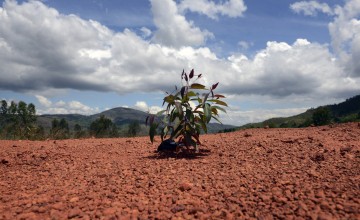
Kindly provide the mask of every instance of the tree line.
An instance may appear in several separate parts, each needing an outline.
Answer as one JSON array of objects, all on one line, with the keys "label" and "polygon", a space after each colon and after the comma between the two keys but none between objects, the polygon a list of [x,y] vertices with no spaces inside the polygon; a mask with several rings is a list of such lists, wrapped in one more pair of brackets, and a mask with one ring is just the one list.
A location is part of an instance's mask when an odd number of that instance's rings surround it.
[{"label": "tree line", "polygon": [[[37,122],[36,108],[34,104],[30,103],[28,104],[22,101],[17,102],[11,101],[9,104],[6,100],[2,100],[0,108],[0,139],[24,139],[33,140],[56,139],[81,138],[93,137],[98,138],[111,138],[123,136],[119,132],[119,128],[113,123],[111,119],[107,118],[103,115],[91,123],[89,127],[83,128],[80,124],[75,124],[71,130],[67,120],[63,118],[59,119],[53,119],[51,123],[51,127],[49,131],[46,131],[43,126],[39,125]],[[125,136],[135,136],[139,133],[141,129],[139,121],[134,121],[129,124]]]}]

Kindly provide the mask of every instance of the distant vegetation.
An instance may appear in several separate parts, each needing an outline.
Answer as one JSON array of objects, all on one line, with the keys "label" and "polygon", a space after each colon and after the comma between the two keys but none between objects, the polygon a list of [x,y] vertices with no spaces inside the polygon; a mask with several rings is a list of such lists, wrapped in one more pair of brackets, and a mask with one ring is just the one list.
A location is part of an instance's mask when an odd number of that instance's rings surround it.
[{"label": "distant vegetation", "polygon": [[[360,95],[357,95],[343,102],[338,104],[328,105],[310,109],[305,112],[298,115],[293,116],[284,118],[274,118],[263,121],[264,122],[246,124],[236,129],[257,128],[269,127],[272,128],[288,128],[307,127],[312,125],[316,126],[325,125],[332,123],[360,122]],[[225,130],[221,131],[224,132]]]},{"label": "distant vegetation", "polygon": [[0,137],[7,139],[34,139],[43,136],[44,129],[40,126],[36,125],[36,111],[35,107],[32,103],[28,104],[22,101],[18,102],[20,103],[11,102],[9,106],[5,100],[2,100],[0,110]]},{"label": "distant vegetation", "polygon": [[[17,103],[13,101],[9,103],[3,99],[0,104],[0,139],[26,139],[33,140],[56,139],[79,138],[87,138],[91,137],[102,138],[144,136],[148,134],[148,129],[145,125],[145,119],[148,115],[147,113],[133,109],[120,107],[111,109],[97,114],[88,116],[77,114],[72,114],[36,115],[36,109],[34,104],[21,101]],[[213,124],[209,125],[209,132],[216,132],[222,129],[228,128],[233,126]]]}]

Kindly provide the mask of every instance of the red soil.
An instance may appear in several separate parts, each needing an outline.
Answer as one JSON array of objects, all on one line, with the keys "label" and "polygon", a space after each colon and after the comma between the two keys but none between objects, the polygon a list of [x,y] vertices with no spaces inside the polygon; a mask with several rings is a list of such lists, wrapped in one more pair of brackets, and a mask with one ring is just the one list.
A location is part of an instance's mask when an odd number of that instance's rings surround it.
[{"label": "red soil", "polygon": [[148,137],[136,138],[32,141],[0,141],[0,219],[118,219],[136,218],[143,219],[167,219],[171,218],[186,219],[200,218],[231,219],[360,219],[360,126],[357,122],[340,125],[299,129],[253,129],[223,134],[205,135],[201,137],[203,151],[195,157],[157,157],[154,151],[159,143],[150,144]]}]

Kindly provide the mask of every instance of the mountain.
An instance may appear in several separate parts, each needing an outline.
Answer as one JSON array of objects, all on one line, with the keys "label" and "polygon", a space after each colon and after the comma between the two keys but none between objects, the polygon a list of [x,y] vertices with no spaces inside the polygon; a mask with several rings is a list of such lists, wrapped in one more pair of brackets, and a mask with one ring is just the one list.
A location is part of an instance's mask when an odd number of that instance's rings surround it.
[{"label": "mountain", "polygon": [[312,108],[303,113],[294,116],[288,117],[271,118],[262,122],[256,123],[250,123],[242,126],[237,129],[240,129],[270,126],[271,127],[305,127],[313,124],[312,117],[314,113],[321,108],[327,108],[330,114],[330,121],[334,123],[340,123],[354,121],[360,121],[360,95],[358,95],[348,99],[345,101],[338,104],[329,105],[317,107],[316,109]]},{"label": "mountain", "polygon": [[[51,124],[52,120],[57,119],[59,120],[63,118],[69,123],[70,130],[71,128],[72,130],[75,124],[79,124],[83,128],[89,128],[90,124],[102,115],[112,120],[116,124],[119,129],[126,129],[129,124],[134,121],[138,121],[143,129],[142,134],[146,134],[148,129],[149,128],[145,128],[145,122],[147,115],[149,114],[135,109],[120,107],[115,108],[96,114],[87,116],[78,114],[47,114],[38,116],[37,123],[45,128],[45,130],[51,130]],[[209,133],[215,133],[220,130],[229,129],[235,128],[235,126],[230,125],[226,125],[215,123],[210,123],[208,126]]]}]

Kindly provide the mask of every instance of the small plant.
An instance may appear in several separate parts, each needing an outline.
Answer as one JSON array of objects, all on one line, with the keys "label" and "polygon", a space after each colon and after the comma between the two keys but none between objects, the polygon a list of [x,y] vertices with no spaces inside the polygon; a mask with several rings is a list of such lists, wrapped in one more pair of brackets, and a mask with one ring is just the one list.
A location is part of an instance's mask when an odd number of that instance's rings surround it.
[{"label": "small plant", "polygon": [[166,109],[159,112],[155,115],[149,115],[146,119],[146,124],[150,125],[149,135],[152,143],[153,143],[155,134],[159,129],[162,142],[169,136],[167,140],[173,142],[177,139],[177,146],[181,148],[184,147],[188,150],[192,148],[198,153],[198,145],[201,144],[199,137],[202,129],[207,134],[207,124],[213,119],[221,123],[218,118],[219,114],[219,111],[226,112],[226,110],[221,106],[227,106],[227,103],[221,100],[226,97],[222,95],[214,93],[219,83],[215,83],[208,89],[203,85],[197,82],[202,76],[203,74],[195,75],[193,68],[189,74],[188,74],[183,71],[181,75],[182,86],[179,90],[175,85],[175,89],[170,95],[169,93],[164,97],[163,106],[166,104]]}]

